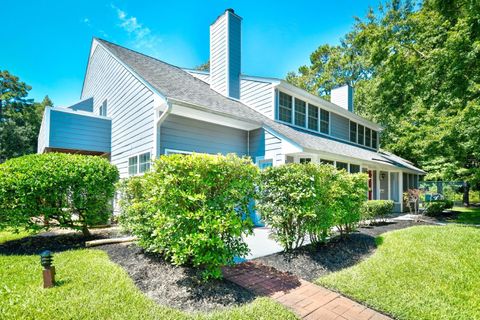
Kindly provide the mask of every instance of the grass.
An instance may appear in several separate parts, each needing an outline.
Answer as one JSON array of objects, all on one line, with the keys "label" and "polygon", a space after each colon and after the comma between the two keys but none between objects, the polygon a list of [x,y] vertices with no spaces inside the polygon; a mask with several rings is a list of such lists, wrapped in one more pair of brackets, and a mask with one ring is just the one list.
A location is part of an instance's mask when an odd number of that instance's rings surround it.
[{"label": "grass", "polygon": [[459,213],[457,217],[454,219],[447,220],[450,222],[460,223],[465,224],[469,224],[480,225],[480,207],[454,207],[451,211]]},{"label": "grass", "polygon": [[[230,309],[226,311],[203,314],[189,314],[173,309],[157,305],[136,288],[133,282],[122,268],[109,260],[108,255],[101,250],[81,249],[54,254],[54,263],[56,267],[58,286],[51,289],[42,289],[42,269],[40,265],[38,256],[0,256],[0,315],[6,319],[152,319],[295,319],[294,315],[282,306],[267,298],[259,298],[244,306]],[[0,243],[23,236],[2,232],[0,236]]]},{"label": "grass", "polygon": [[377,238],[379,247],[373,256],[354,266],[318,279],[317,283],[341,292],[379,310],[386,312],[399,319],[480,319],[480,229],[472,227],[450,225],[445,227],[433,226],[419,226],[387,233]]}]

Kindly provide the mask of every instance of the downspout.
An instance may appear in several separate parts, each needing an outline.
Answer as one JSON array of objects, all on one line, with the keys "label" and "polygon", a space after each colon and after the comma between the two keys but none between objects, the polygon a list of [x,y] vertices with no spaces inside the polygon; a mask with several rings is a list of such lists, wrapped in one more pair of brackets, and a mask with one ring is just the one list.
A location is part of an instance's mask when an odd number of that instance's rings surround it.
[{"label": "downspout", "polygon": [[155,108],[154,132],[154,149],[153,158],[156,158],[158,154],[159,148],[159,133],[158,131],[159,127],[164,121],[171,112],[173,107],[172,103],[167,100],[166,103],[166,108],[164,112],[159,116],[158,115],[161,105]]}]

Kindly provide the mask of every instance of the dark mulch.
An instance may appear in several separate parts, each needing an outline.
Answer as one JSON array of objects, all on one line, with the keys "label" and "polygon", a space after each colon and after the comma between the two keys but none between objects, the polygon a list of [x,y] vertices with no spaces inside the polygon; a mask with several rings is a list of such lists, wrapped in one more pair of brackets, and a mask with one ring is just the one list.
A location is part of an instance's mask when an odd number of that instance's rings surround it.
[{"label": "dark mulch", "polygon": [[376,250],[376,244],[375,237],[385,232],[409,227],[417,225],[424,225],[424,222],[404,221],[397,221],[395,222],[378,224],[373,226],[359,228],[357,232],[351,234],[344,238],[338,236],[333,238],[330,242],[322,246],[318,247],[310,245],[297,249],[292,253],[278,253],[255,259],[257,261],[285,272],[289,272],[309,281],[313,281],[318,278],[325,275],[351,266],[371,255]]},{"label": "dark mulch", "polygon": [[200,272],[188,267],[176,267],[169,263],[164,261],[160,256],[146,253],[135,244],[114,244],[96,247],[107,252],[111,260],[119,264],[124,268],[140,290],[159,304],[170,307],[192,312],[199,311],[212,311],[247,303],[256,298],[254,294],[231,282],[224,280],[214,280],[206,282],[201,281]]},{"label": "dark mulch", "polygon": [[39,254],[45,250],[49,250],[53,252],[60,252],[68,250],[85,248],[85,241],[123,236],[121,232],[118,228],[108,228],[104,229],[91,229],[92,236],[88,237],[84,237],[80,232],[70,232],[63,230],[56,230],[26,237],[21,239],[9,241],[2,244],[0,244],[0,255],[32,255]]}]

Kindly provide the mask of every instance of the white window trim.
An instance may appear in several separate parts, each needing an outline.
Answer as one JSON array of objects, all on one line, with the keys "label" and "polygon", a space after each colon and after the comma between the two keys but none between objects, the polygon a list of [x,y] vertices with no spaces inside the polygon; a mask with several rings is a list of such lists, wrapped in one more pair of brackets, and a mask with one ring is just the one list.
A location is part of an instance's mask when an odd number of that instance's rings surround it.
[{"label": "white window trim", "polygon": [[[379,131],[375,130],[368,126],[361,124],[364,128],[364,142],[365,140],[365,128],[369,128],[371,132],[376,131],[377,133],[377,148],[369,147],[364,144],[355,143],[350,141],[350,122],[356,123],[357,127],[357,142],[358,140],[358,127],[359,123],[347,118],[349,121],[349,129],[348,139],[344,139],[340,137],[334,136],[332,134],[332,111],[328,110],[317,105],[312,103],[310,103],[306,100],[299,98],[297,99],[304,101],[306,104],[306,116],[305,127],[299,126],[295,124],[295,100],[297,97],[289,93],[279,90],[277,90],[276,94],[277,98],[277,102],[275,108],[275,120],[280,123],[296,128],[322,135],[330,137],[334,139],[352,144],[371,150],[377,151],[379,146],[378,139],[379,135]],[[280,120],[280,93],[282,93],[291,96],[291,100],[292,106],[291,113],[292,123]],[[309,112],[308,107],[311,105],[318,109],[318,113],[317,124],[318,130],[313,130],[308,127],[308,116]],[[328,133],[321,132],[321,110],[328,112]],[[372,133],[369,141],[372,141]],[[341,115],[341,116],[345,118],[345,116]]]},{"label": "white window trim", "polygon": [[186,155],[193,154],[193,152],[183,150],[175,149],[168,149],[166,148],[164,153],[165,155],[176,154],[184,154]]},{"label": "white window trim", "polygon": [[[144,174],[149,171],[144,172],[140,172],[140,155],[142,155],[148,153],[150,154],[150,167],[151,169],[152,161],[152,152],[150,151],[146,151],[148,152],[142,152],[134,154],[129,156],[127,162],[128,160],[127,172],[128,170],[128,176],[130,176],[131,177],[144,175]],[[137,173],[132,175],[131,175],[129,171],[130,169],[130,159],[136,157],[137,159],[137,163],[136,165],[137,169]]]}]

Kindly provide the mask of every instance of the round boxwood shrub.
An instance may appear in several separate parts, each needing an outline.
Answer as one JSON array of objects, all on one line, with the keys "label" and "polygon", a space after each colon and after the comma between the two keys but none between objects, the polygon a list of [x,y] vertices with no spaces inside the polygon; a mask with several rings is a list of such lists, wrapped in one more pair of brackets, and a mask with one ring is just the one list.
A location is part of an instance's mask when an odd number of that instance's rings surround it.
[{"label": "round boxwood shrub", "polygon": [[249,251],[247,244],[243,242],[242,237],[252,233],[253,223],[249,217],[250,203],[256,192],[255,187],[258,176],[258,169],[246,158],[240,158],[234,155],[223,156],[219,155],[193,154],[162,156],[156,160],[151,171],[142,177],[129,179],[121,183],[121,197],[120,206],[122,210],[120,221],[126,228],[139,238],[139,245],[151,252],[159,253],[176,265],[189,265],[202,268],[204,279],[221,277],[221,266],[233,263],[234,257],[246,255]]},{"label": "round boxwood shrub", "polygon": [[393,212],[394,204],[393,200],[368,200],[363,203],[361,211],[361,215],[363,222],[368,220],[372,222],[376,220],[376,219],[380,219],[381,221],[385,221],[386,217]]},{"label": "round boxwood shrub", "polygon": [[0,228],[4,227],[35,229],[47,229],[52,226],[81,230],[85,235],[89,235],[88,227],[94,225],[105,222],[111,214],[111,203],[115,190],[115,184],[118,179],[118,169],[109,163],[107,159],[100,157],[55,153],[29,155],[12,159],[0,165]]}]

